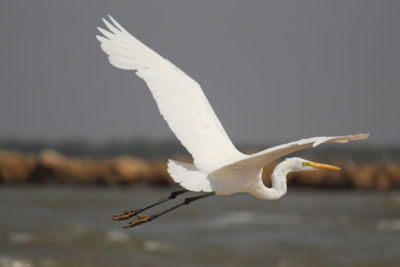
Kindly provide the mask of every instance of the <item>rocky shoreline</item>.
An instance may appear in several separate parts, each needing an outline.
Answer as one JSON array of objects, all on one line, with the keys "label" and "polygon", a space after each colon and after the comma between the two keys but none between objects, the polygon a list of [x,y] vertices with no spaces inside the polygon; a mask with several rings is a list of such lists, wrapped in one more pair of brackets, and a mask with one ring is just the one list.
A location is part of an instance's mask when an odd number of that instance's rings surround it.
[{"label": "rocky shoreline", "polygon": [[[100,159],[94,159],[83,157],[67,157],[62,154],[52,150],[45,150],[35,155],[19,153],[11,151],[0,151],[0,184],[84,184],[107,185],[132,185],[139,184],[162,185],[170,185],[175,184],[166,172],[166,160],[155,160],[149,161],[129,156]],[[386,190],[391,189],[400,189],[400,164],[392,163],[356,163],[349,161],[342,162],[330,162],[341,167],[341,172],[325,171],[307,172],[290,174],[288,181],[290,186],[323,188],[370,189]],[[265,183],[270,185],[269,176],[274,165],[266,166],[263,176]],[[185,159],[179,158],[179,160],[185,161]]]}]

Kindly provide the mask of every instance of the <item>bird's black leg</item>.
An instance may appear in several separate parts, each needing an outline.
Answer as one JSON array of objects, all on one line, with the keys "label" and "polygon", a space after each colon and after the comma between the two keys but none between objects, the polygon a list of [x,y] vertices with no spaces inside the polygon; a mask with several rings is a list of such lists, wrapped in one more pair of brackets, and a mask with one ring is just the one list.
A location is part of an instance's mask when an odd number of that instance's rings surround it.
[{"label": "bird's black leg", "polygon": [[183,190],[175,191],[171,193],[168,197],[163,198],[158,201],[143,208],[132,210],[123,210],[122,213],[114,215],[112,219],[112,220],[117,221],[125,220],[130,218],[146,210],[163,203],[169,200],[174,199],[179,195],[185,193],[189,191],[185,189]]},{"label": "bird's black leg", "polygon": [[138,218],[128,223],[128,225],[124,226],[124,228],[128,228],[136,226],[153,220],[180,207],[186,205],[190,204],[191,202],[205,198],[210,196],[215,195],[215,192],[211,192],[203,194],[202,194],[192,197],[187,198],[185,199],[180,203],[167,209],[155,214],[149,215],[138,215]]}]

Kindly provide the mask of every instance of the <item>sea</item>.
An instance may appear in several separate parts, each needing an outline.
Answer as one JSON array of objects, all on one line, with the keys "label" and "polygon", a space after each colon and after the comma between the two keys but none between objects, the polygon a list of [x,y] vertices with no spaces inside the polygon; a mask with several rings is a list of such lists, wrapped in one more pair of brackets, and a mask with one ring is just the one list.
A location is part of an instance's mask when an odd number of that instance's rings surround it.
[{"label": "sea", "polygon": [[[354,191],[291,189],[280,200],[272,201],[260,200],[244,194],[225,196],[214,196],[197,201],[135,228],[122,229],[126,222],[112,222],[111,217],[122,210],[140,208],[168,195],[178,188],[162,187],[79,187],[66,185],[50,186],[0,186],[0,267],[48,267],[91,266],[95,267],[120,266],[272,266],[280,267],[300,266],[400,266],[400,192]],[[158,212],[180,202],[186,196],[182,195],[152,210],[147,210],[146,214]]]}]

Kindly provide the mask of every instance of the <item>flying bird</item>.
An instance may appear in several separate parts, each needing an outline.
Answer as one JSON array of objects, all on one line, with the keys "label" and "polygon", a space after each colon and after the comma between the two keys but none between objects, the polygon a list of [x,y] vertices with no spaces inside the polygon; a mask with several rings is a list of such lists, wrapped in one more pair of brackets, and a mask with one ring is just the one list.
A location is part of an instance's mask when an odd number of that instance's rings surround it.
[{"label": "flying bird", "polygon": [[[136,216],[125,228],[134,226],[151,221],[162,215],[194,201],[214,195],[227,195],[240,192],[250,194],[258,198],[267,200],[280,199],[287,191],[287,182],[286,177],[289,172],[302,171],[309,171],[322,169],[331,170],[339,170],[340,168],[330,165],[318,163],[296,157],[286,159],[276,166],[271,176],[272,187],[265,186],[262,181],[262,173],[263,167],[286,155],[296,151],[310,147],[315,147],[324,143],[345,143],[351,140],[366,139],[370,134],[362,134],[328,137],[316,137],[304,139],[272,147],[257,153],[250,155],[242,153],[235,147],[208,101],[199,84],[171,62],[158,54],[137,39],[122,27],[116,20],[109,16],[109,20],[103,19],[106,29],[98,28],[102,36],[96,36],[101,45],[102,50],[108,55],[109,62],[114,66],[121,69],[131,70],[145,81],[153,96],[162,115],[177,138],[193,157],[193,165],[169,159],[168,164],[168,172],[175,182],[181,185],[185,190],[172,192],[169,196],[141,209],[125,210],[121,213],[114,216],[114,220],[123,220]],[[186,198],[178,204],[156,214],[144,215],[140,213],[189,191],[203,192],[195,196]]]}]

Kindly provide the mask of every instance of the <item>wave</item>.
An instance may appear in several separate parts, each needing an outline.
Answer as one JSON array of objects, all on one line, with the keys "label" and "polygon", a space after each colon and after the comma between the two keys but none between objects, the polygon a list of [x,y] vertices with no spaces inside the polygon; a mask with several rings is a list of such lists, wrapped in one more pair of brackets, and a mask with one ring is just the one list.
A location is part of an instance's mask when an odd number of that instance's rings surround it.
[{"label": "wave", "polygon": [[214,219],[211,219],[206,225],[206,227],[215,230],[220,230],[224,229],[241,227],[246,226],[279,226],[293,224],[298,224],[301,220],[301,216],[297,214],[285,214],[279,213],[261,214],[251,211],[245,210],[234,212],[225,213],[219,216]]},{"label": "wave", "polygon": [[393,219],[391,220],[379,220],[377,224],[377,229],[380,231],[400,231],[400,219]]},{"label": "wave", "polygon": [[123,243],[128,242],[130,241],[130,237],[128,233],[118,230],[111,230],[105,233],[105,237],[106,241],[111,242],[118,242]]},{"label": "wave", "polygon": [[30,233],[26,232],[11,232],[9,233],[8,234],[8,238],[11,243],[20,244],[25,244],[32,243],[36,239],[34,235]]},{"label": "wave", "polygon": [[34,265],[30,262],[26,260],[22,259],[14,258],[6,256],[0,256],[0,266],[3,267],[33,267]]}]

